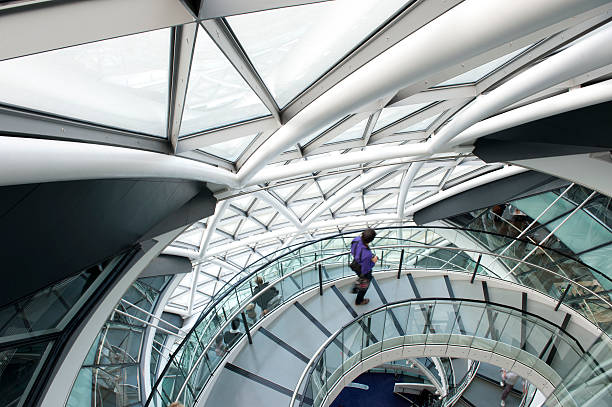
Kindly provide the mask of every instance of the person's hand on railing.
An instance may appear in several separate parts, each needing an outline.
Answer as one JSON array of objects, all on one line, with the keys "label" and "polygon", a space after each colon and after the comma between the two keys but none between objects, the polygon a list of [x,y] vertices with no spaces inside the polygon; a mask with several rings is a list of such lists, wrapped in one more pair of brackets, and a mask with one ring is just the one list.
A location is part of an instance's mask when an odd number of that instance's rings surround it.
[{"label": "person's hand on railing", "polygon": [[378,260],[378,255],[377,257],[376,255],[372,257],[372,262],[376,264]]}]

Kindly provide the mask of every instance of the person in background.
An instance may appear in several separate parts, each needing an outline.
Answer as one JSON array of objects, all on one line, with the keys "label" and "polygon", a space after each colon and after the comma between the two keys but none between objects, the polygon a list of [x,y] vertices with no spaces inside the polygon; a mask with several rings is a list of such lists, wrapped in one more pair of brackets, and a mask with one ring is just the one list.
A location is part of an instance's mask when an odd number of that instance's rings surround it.
[{"label": "person in background", "polygon": [[186,407],[183,404],[177,401],[172,403],[167,407]]},{"label": "person in background", "polygon": [[352,264],[356,266],[355,268],[351,267],[359,275],[357,295],[355,302],[356,305],[364,305],[369,303],[369,299],[364,298],[372,278],[372,270],[375,264],[378,260],[378,257],[373,254],[368,245],[374,240],[376,233],[371,227],[365,230],[351,242],[351,254],[355,260]]},{"label": "person in background", "polygon": [[223,334],[223,339],[228,349],[240,338],[241,334],[239,329],[240,325],[240,321],[237,317],[231,321],[231,329]]},{"label": "person in background", "polygon": [[503,369],[501,370],[502,376],[502,383],[504,387],[501,397],[501,406],[503,407],[505,406],[505,402],[510,392],[519,379],[519,377],[516,373]]},{"label": "person in background", "polygon": [[215,339],[215,349],[214,349],[216,356],[222,356],[226,353],[227,349],[227,348],[223,342],[223,338],[222,335],[218,335]]}]

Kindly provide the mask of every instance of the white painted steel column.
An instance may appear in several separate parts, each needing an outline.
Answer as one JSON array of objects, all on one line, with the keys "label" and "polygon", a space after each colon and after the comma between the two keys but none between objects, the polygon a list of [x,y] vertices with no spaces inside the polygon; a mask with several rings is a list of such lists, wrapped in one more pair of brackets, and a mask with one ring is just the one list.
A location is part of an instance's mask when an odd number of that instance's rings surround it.
[{"label": "white painted steel column", "polygon": [[411,164],[411,165],[401,182],[400,187],[400,191],[398,196],[397,207],[398,218],[403,219],[404,217],[406,199],[408,191],[414,180],[417,174],[422,167],[424,163],[422,162],[416,162]]},{"label": "white painted steel column", "polygon": [[460,133],[476,123],[497,112],[501,109],[525,98],[582,74],[609,65],[612,61],[612,24],[607,28],[584,39],[514,77],[489,93],[478,97],[474,102],[460,112],[432,138],[429,149],[433,152],[442,147]]},{"label": "white painted steel column", "polygon": [[208,164],[175,156],[119,147],[63,141],[0,136],[0,186],[59,181],[92,179],[143,178],[162,178],[195,180],[237,186],[237,179],[235,174]]},{"label": "white painted steel column", "polygon": [[478,138],[493,133],[536,120],[612,100],[612,80],[607,80],[596,84],[573,90],[569,92],[526,105],[481,121],[468,128],[452,139],[451,144],[455,145],[471,143]]}]

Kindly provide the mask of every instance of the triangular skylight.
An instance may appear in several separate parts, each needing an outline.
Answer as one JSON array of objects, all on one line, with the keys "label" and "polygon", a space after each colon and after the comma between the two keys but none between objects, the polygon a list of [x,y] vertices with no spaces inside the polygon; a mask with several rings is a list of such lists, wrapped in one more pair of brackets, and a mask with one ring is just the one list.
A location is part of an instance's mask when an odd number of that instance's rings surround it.
[{"label": "triangular skylight", "polygon": [[268,110],[203,29],[199,26],[194,53],[180,132],[182,136],[251,119],[269,115]]},{"label": "triangular skylight", "polygon": [[258,134],[254,134],[254,135],[242,137],[219,143],[199,149],[199,150],[216,156],[232,162],[236,161]]},{"label": "triangular skylight", "polygon": [[166,138],[170,43],[170,29],[163,29],[60,49],[0,62],[0,103],[12,105],[52,114]]},{"label": "triangular skylight", "polygon": [[362,138],[368,121],[368,119],[366,118],[352,127],[342,133],[327,143],[333,143],[346,141],[353,140],[357,140]]},{"label": "triangular skylight", "polygon": [[421,109],[430,103],[418,103],[420,104],[415,104],[403,106],[386,108],[382,110],[381,114],[379,116],[373,131],[376,131],[409,115]]},{"label": "triangular skylight", "polygon": [[307,87],[339,61],[342,57],[368,37],[383,23],[404,6],[407,0],[387,0],[380,2],[365,0],[337,0],[294,7],[288,7],[228,17],[229,24],[255,67],[280,106],[284,106],[299,93]]},{"label": "triangular skylight", "polygon": [[467,84],[477,82],[513,58],[518,55],[531,46],[531,45],[522,48],[482,65],[448,80],[435,86],[437,87],[463,84]]},{"label": "triangular skylight", "polygon": [[437,115],[431,117],[400,130],[402,131],[399,132],[406,132],[423,131],[427,129],[440,115],[441,114],[437,114]]}]

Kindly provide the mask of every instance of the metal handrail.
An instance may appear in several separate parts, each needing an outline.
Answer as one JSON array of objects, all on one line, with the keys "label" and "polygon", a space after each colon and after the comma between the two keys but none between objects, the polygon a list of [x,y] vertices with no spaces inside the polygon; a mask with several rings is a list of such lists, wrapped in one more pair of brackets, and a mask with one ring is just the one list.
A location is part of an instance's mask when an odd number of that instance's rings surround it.
[{"label": "metal handrail", "polygon": [[[544,267],[519,259],[482,250],[461,248],[438,245],[414,244],[408,245],[386,245],[373,247],[373,249],[393,249],[398,248],[435,249],[440,249],[476,253],[517,262],[552,274],[590,293],[612,309],[612,304],[592,290],[569,278]],[[345,256],[350,253],[348,250],[325,257],[321,258],[300,267],[274,281],[264,289],[260,291],[247,302],[237,309],[217,331],[221,331],[227,327],[235,317],[243,311],[246,306],[276,284],[310,267],[335,257]],[[179,397],[184,391],[189,379],[201,360],[213,344],[212,338],[196,362],[190,370],[185,381],[180,390]],[[145,406],[149,406],[154,394],[171,363],[168,362],[160,375],[151,391]],[[191,333],[190,331],[182,342],[172,355],[169,360],[173,360]],[[276,261],[298,249],[308,246],[321,241],[334,239],[329,237],[302,246],[276,259]],[[235,286],[247,280],[257,272],[266,267],[261,267],[241,279]],[[198,318],[192,330],[193,331],[212,308],[210,308],[202,317]],[[230,291],[226,291],[223,297],[218,299],[213,305],[218,305],[222,299],[226,297]],[[446,229],[457,230],[457,228],[437,228],[440,229]],[[430,230],[430,228],[422,228],[424,232]],[[405,240],[407,239],[390,238],[386,239]],[[495,273],[491,272],[495,277],[500,278]],[[488,232],[480,232],[478,233],[493,234]],[[344,236],[343,233],[334,237]],[[509,238],[511,241],[516,239]],[[505,238],[508,237],[500,235]]]},{"label": "metal handrail", "polygon": [[432,298],[418,298],[387,303],[372,310],[362,314],[345,324],[332,335],[326,339],[311,358],[309,362],[303,371],[294,389],[290,402],[289,407],[293,407],[299,391],[305,378],[312,369],[313,365],[318,362],[324,350],[332,343],[333,343],[342,332],[354,323],[382,310],[387,310],[397,306],[415,303],[442,301],[447,301],[463,303],[477,303],[485,305],[490,305],[520,312],[522,316],[528,315],[549,325],[556,328],[557,332],[561,332],[565,335],[573,340],[583,354],[586,352],[579,341],[562,327],[537,315],[527,311],[524,311],[512,306],[481,300],[461,298],[451,298],[453,299],[438,297]]},{"label": "metal handrail", "polygon": [[[611,304],[596,293],[584,286],[541,266],[507,256],[502,256],[485,252],[486,251],[450,247],[446,246],[414,245],[387,245],[372,247],[373,250],[379,249],[414,248],[420,249],[424,248],[431,249],[441,249],[457,251],[472,252],[480,254],[485,254],[513,261],[521,262],[532,267],[538,268],[556,275],[588,291],[607,304],[612,308]],[[261,296],[268,290],[278,283],[305,269],[313,266],[322,262],[333,258],[348,255],[350,250],[318,259],[299,268],[274,281],[256,294],[247,302],[236,310],[218,330],[218,332],[222,332],[231,322],[235,318],[251,303]],[[214,344],[213,340],[211,340],[200,355],[189,372],[176,398],[181,398],[188,382],[201,360]],[[495,278],[500,278],[494,272]],[[512,282],[507,280],[504,281]]]}]

